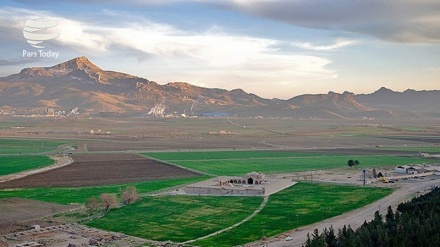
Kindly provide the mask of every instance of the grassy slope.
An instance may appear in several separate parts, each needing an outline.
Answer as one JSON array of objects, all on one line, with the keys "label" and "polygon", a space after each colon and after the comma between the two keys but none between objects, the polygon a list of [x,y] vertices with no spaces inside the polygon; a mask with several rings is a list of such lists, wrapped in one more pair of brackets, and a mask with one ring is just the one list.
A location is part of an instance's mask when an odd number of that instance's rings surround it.
[{"label": "grassy slope", "polygon": [[50,165],[51,165],[55,162],[47,156],[34,155],[32,156],[0,156],[0,176],[5,175],[17,173],[22,171],[34,169]]}]

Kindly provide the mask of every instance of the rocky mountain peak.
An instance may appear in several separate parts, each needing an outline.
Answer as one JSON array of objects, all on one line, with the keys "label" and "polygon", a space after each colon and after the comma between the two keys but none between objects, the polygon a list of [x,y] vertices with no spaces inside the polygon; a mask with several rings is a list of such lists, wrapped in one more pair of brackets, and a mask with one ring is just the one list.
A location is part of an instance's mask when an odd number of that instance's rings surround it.
[{"label": "rocky mountain peak", "polygon": [[357,117],[379,118],[414,117],[426,112],[428,117],[440,117],[440,90],[422,91],[417,91],[410,89],[402,93],[383,87],[371,94],[356,94],[346,91],[342,93],[330,92],[326,94],[315,94],[299,95],[288,100],[274,99],[266,99],[239,89],[229,90],[217,88],[206,88],[183,82],[174,82],[163,85],[135,76],[114,71],[103,70],[94,64],[84,55],[50,67],[41,67],[25,68],[19,73],[0,78],[0,110],[6,107],[12,107],[14,111],[30,112],[40,108],[50,108],[69,111],[74,107],[90,113],[111,112],[149,113],[158,112],[162,115],[164,108],[168,113],[179,114],[195,114],[208,112],[224,112],[232,115],[243,116],[259,116],[305,118],[344,118]]},{"label": "rocky mountain peak", "polygon": [[88,60],[88,58],[84,56],[80,56],[82,57],[77,57],[68,61],[59,64],[52,67],[51,68],[58,70],[64,70],[68,71],[83,70],[88,71],[99,72],[103,70]]}]

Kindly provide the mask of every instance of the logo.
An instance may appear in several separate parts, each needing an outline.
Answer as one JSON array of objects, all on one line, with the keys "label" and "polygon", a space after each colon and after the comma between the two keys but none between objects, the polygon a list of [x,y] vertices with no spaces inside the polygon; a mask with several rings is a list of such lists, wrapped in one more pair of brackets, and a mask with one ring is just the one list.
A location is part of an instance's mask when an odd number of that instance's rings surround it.
[{"label": "logo", "polygon": [[23,30],[23,36],[31,46],[38,49],[33,51],[23,50],[22,56],[28,58],[53,58],[57,59],[59,55],[59,52],[55,52],[51,50],[43,50],[45,47],[42,42],[57,38],[59,35],[59,33],[55,27],[57,26],[57,22],[53,19],[41,17],[34,17],[36,18],[31,18],[26,21]]},{"label": "logo", "polygon": [[27,41],[30,45],[36,48],[45,48],[42,44],[44,41],[55,39],[59,36],[59,32],[56,32],[53,28],[57,26],[57,21],[42,17],[34,17],[36,18],[31,18],[26,21],[23,30],[23,34]]}]

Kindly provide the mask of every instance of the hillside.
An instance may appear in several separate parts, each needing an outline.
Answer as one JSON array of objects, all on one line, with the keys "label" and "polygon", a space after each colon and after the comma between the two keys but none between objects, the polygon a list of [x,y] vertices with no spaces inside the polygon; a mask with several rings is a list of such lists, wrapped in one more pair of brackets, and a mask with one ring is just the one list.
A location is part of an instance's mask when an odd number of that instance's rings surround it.
[{"label": "hillside", "polygon": [[402,93],[396,92],[383,88],[371,94],[356,95],[350,92],[309,95],[299,95],[288,100],[272,99],[266,99],[240,89],[230,90],[199,87],[183,82],[173,82],[163,85],[147,79],[119,72],[104,70],[91,62],[85,57],[78,57],[71,60],[49,67],[38,67],[22,69],[19,73],[0,78],[0,113],[7,114],[42,114],[62,112],[69,112],[76,108],[82,114],[97,114],[110,113],[114,115],[152,115],[159,116],[170,115],[179,116],[202,115],[209,116],[213,115],[246,117],[251,116],[336,119],[341,118],[410,118],[427,116],[432,117],[438,117],[440,112],[440,91],[420,91],[408,90]]}]

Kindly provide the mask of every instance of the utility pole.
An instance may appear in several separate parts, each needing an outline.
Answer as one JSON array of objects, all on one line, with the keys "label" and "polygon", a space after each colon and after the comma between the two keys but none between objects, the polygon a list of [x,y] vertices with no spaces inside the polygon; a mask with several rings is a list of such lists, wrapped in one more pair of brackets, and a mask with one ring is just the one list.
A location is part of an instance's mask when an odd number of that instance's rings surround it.
[{"label": "utility pole", "polygon": [[364,187],[366,184],[366,171],[367,170],[363,169],[362,177],[363,185]]}]

